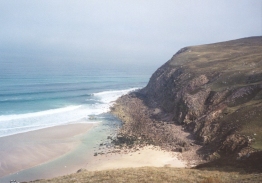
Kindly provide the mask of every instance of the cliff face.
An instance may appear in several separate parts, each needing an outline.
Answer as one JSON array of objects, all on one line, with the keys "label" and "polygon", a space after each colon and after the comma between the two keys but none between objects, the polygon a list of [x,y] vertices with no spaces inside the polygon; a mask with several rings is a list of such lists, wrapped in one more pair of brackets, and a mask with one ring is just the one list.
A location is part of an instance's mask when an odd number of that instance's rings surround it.
[{"label": "cliff face", "polygon": [[215,151],[220,151],[224,153],[233,153],[245,149],[257,149],[262,150],[262,37],[252,37],[236,40],[206,45],[187,47],[180,50],[166,63],[157,70],[152,76],[147,86],[137,93],[142,96],[143,100],[148,107],[156,111],[152,116],[156,119],[164,119],[169,122],[184,125],[187,129],[193,133],[196,138],[204,144],[208,145]]}]

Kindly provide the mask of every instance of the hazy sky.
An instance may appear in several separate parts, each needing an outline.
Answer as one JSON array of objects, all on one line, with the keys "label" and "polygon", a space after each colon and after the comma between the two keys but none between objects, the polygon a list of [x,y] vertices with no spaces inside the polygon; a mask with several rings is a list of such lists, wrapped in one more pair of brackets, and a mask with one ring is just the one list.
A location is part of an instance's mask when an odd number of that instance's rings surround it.
[{"label": "hazy sky", "polygon": [[132,0],[128,1],[116,0],[39,0],[0,0],[0,63],[3,67],[12,63],[25,63],[54,65],[71,62],[82,65],[93,63],[112,64],[124,63],[128,65],[132,63],[138,65],[151,64],[155,66],[160,66],[169,59],[181,48],[186,46],[211,43],[251,36],[262,36],[262,0],[169,0]]}]

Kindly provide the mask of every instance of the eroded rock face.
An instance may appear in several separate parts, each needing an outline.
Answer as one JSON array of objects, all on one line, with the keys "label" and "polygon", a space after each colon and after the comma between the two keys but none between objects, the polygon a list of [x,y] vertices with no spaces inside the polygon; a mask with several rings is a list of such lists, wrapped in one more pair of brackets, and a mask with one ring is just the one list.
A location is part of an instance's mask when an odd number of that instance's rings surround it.
[{"label": "eroded rock face", "polygon": [[[243,39],[207,45],[183,48],[153,74],[147,86],[139,92],[143,98],[144,102],[151,108],[157,108],[161,113],[160,118],[168,115],[170,122],[183,125],[194,134],[196,138],[212,147],[214,151],[219,150],[228,153],[235,152],[249,145],[247,138],[242,137],[257,130],[254,126],[258,126],[262,130],[262,115],[258,116],[262,107],[262,37],[252,37]],[[262,131],[260,131],[259,135],[262,142]],[[249,132],[242,128],[250,128]],[[237,113],[241,110],[241,116]],[[252,110],[254,116],[251,115]]]}]

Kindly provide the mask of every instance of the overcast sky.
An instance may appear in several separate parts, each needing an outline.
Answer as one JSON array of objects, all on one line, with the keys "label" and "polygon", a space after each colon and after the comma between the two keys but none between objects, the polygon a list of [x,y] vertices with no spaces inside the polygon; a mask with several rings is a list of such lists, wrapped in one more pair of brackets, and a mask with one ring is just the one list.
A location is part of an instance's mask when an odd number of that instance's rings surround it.
[{"label": "overcast sky", "polygon": [[0,64],[4,65],[8,63],[39,63],[52,64],[73,62],[79,64],[99,63],[97,64],[108,63],[113,64],[124,63],[128,64],[133,63],[138,65],[149,64],[160,66],[169,59],[181,48],[186,46],[211,43],[252,36],[262,36],[262,0],[178,0],[132,0],[128,1],[118,0],[70,0],[0,0]]}]

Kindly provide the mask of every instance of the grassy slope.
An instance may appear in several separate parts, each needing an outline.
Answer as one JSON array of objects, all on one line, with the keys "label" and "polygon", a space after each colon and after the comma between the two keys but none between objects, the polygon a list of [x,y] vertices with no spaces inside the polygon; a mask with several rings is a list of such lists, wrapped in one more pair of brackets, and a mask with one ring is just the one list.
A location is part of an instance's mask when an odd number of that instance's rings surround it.
[{"label": "grassy slope", "polygon": [[246,182],[244,181],[253,182],[262,182],[262,175],[258,174],[246,174],[243,172],[235,172],[228,168],[227,172],[223,171],[213,170],[209,171],[205,170],[185,169],[163,167],[163,168],[144,167],[142,168],[133,168],[114,170],[101,171],[91,172],[85,171],[78,173],[56,178],[49,180],[43,180],[33,181],[36,183],[61,183],[59,182],[68,183],[95,183],[99,182],[114,183],[153,183],[178,182],[193,183],[191,182],[209,183],[213,183],[228,182],[232,183],[235,182]]}]

